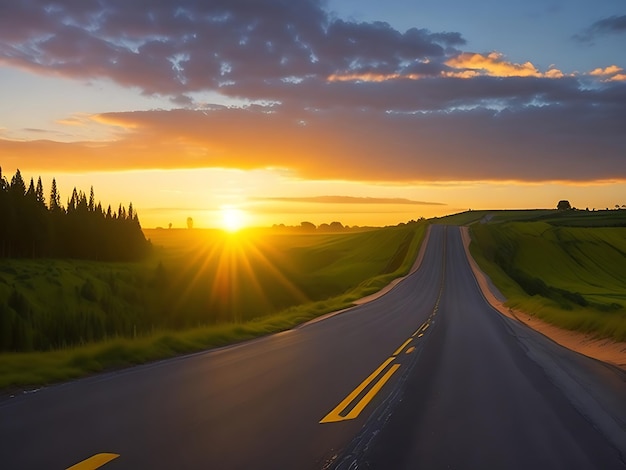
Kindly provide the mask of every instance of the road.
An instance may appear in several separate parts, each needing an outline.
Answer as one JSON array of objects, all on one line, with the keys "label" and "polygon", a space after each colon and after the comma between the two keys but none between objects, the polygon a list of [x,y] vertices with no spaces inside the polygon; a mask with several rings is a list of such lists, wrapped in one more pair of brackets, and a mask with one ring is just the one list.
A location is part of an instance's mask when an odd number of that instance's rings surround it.
[{"label": "road", "polygon": [[492,310],[481,296],[464,254],[458,228],[433,227],[421,268],[383,297],[330,318],[275,335],[229,347],[80,380],[0,401],[0,467],[9,469],[96,468],[107,470],[139,468],[301,469],[330,468],[625,468],[620,452],[626,452],[626,374],[616,369],[566,350]]}]

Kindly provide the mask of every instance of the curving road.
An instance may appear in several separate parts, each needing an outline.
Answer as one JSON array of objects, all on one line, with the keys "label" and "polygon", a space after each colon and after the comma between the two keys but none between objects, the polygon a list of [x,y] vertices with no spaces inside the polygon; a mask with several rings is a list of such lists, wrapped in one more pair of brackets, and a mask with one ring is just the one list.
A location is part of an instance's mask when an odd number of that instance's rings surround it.
[{"label": "curving road", "polygon": [[626,468],[620,453],[626,453],[626,375],[620,370],[563,349],[542,336],[497,314],[482,298],[465,257],[458,229],[435,226],[432,230],[421,268],[379,299],[330,318],[282,333],[234,346],[51,387],[0,402],[0,467],[9,469],[98,468],[106,470],[140,468],[300,469],[315,468]]}]

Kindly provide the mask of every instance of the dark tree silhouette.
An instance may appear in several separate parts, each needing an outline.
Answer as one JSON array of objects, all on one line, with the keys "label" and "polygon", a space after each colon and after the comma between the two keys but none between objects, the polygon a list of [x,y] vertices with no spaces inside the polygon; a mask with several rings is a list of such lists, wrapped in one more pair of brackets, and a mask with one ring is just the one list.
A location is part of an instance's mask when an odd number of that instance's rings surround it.
[{"label": "dark tree silhouette", "polygon": [[133,260],[143,257],[151,246],[143,234],[137,214],[131,203],[128,210],[120,204],[117,214],[112,214],[110,206],[105,214],[100,203],[95,204],[95,194],[92,186],[88,199],[84,192],[74,189],[65,209],[60,205],[60,198],[55,179],[52,180],[49,208],[45,202],[43,185],[39,177],[36,184],[32,178],[27,188],[18,168],[9,185],[0,170],[0,258],[13,257],[61,257],[113,261]]},{"label": "dark tree silhouette", "polygon": [[193,228],[193,218],[189,217],[186,220],[188,230]]},{"label": "dark tree silhouette", "polygon": [[567,200],[562,200],[558,202],[557,206],[557,210],[562,211],[566,210],[570,210],[572,208],[569,201]]}]

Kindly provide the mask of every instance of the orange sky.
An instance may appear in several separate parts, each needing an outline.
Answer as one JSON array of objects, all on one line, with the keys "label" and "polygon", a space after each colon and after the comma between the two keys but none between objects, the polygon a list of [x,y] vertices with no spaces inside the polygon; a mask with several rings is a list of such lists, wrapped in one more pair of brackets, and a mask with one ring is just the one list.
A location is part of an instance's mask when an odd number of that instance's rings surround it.
[{"label": "orange sky", "polygon": [[[105,205],[134,202],[144,226],[185,226],[186,217],[193,217],[197,226],[220,226],[224,208],[240,208],[247,224],[258,225],[341,222],[350,225],[385,225],[472,209],[553,208],[559,199],[569,199],[575,207],[603,208],[626,204],[626,78],[620,13],[605,6],[592,18],[572,4],[571,21],[557,26],[570,39],[528,47],[526,56],[509,57],[500,45],[515,49],[516,39],[494,36],[491,50],[472,49],[486,40],[447,27],[443,33],[422,24],[400,28],[407,18],[386,19],[389,24],[368,19],[380,13],[374,4],[360,3],[365,18],[357,22],[311,0],[286,5],[264,0],[262,9],[232,3],[224,10],[192,1],[145,9],[131,3],[59,4],[58,8],[40,9],[18,2],[9,6],[0,19],[0,88],[6,90],[0,110],[0,166],[8,180],[18,167],[27,178],[41,175],[47,192],[55,176],[64,201],[75,186],[88,192],[90,185]],[[516,32],[535,45],[532,23]],[[467,17],[463,23],[473,35],[481,34]],[[545,12],[534,21],[548,21],[553,13]],[[562,47],[550,57],[548,45]],[[441,16],[431,15],[432,24],[440,24]],[[521,24],[529,19],[518,11]]]}]

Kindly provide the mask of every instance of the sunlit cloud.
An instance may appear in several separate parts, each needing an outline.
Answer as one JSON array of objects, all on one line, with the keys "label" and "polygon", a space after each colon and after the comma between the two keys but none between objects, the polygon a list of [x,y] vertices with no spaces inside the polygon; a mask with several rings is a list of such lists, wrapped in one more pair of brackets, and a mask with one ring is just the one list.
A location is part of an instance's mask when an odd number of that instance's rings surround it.
[{"label": "sunlit cloud", "polygon": [[619,67],[615,65],[612,65],[605,68],[597,68],[588,73],[590,75],[599,77],[605,81],[626,81],[626,74],[623,68]]},{"label": "sunlit cloud", "polygon": [[462,53],[447,60],[445,64],[454,69],[462,69],[458,72],[454,71],[442,73],[446,76],[462,78],[470,78],[480,75],[484,75],[498,77],[535,77],[562,78],[564,75],[559,69],[552,68],[545,72],[541,72],[530,62],[519,64],[505,60],[504,55],[498,52],[492,52],[487,54],[471,53]]}]

